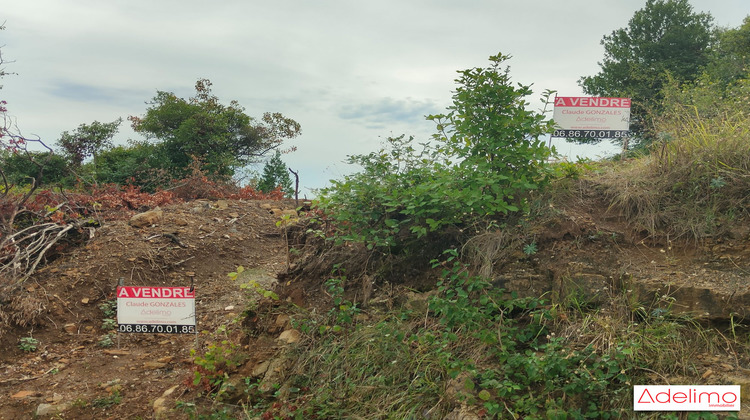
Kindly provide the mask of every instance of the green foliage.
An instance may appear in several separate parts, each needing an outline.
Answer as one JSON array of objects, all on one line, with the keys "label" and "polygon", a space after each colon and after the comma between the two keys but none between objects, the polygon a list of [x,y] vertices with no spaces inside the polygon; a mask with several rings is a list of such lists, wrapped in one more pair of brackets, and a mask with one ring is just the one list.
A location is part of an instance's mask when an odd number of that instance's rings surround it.
[{"label": "green foliage", "polygon": [[524,246],[523,250],[524,254],[528,255],[529,256],[536,254],[538,250],[535,241]]},{"label": "green foliage", "polygon": [[22,337],[19,341],[18,348],[25,352],[35,352],[39,344],[38,340],[34,338],[29,336],[30,337]]},{"label": "green foliage", "polygon": [[300,134],[300,127],[298,123],[278,113],[267,113],[263,115],[261,122],[257,122],[247,115],[237,101],[232,101],[228,106],[220,103],[218,98],[211,93],[211,81],[201,78],[195,85],[196,95],[188,99],[179,98],[172,92],[158,91],[144,117],[130,117],[133,129],[138,132],[158,141],[160,150],[167,159],[165,169],[175,178],[181,178],[194,157],[203,162],[205,170],[212,174],[227,176],[231,176],[237,168],[241,167],[264,155],[269,151],[277,149],[285,138],[294,138]]},{"label": "green foliage", "polygon": [[349,163],[361,165],[363,171],[344,177],[344,181],[332,181],[332,186],[322,191],[319,205],[337,224],[341,231],[338,239],[361,242],[391,253],[416,252],[423,248],[423,237],[433,233],[457,232],[464,228],[525,209],[527,205],[526,194],[546,183],[546,172],[543,162],[550,152],[538,138],[552,129],[551,123],[544,121],[544,116],[527,110],[528,103],[523,99],[532,92],[528,86],[514,86],[510,80],[509,71],[500,67],[509,57],[499,55],[490,57],[491,66],[461,71],[457,89],[447,114],[429,116],[437,125],[438,131],[432,144],[413,145],[413,139],[402,136],[387,139],[386,147],[370,154],[350,156]]},{"label": "green foliage", "polygon": [[112,347],[114,344],[113,333],[108,333],[110,334],[105,334],[99,337],[99,340],[97,341],[97,345],[105,348]]},{"label": "green foliage", "polygon": [[652,235],[664,235],[672,239],[681,238],[699,239],[724,234],[733,222],[744,215],[750,202],[747,192],[750,187],[750,124],[747,116],[750,111],[750,79],[740,79],[727,86],[704,75],[695,83],[688,85],[671,84],[663,90],[666,99],[663,113],[654,120],[654,130],[657,134],[658,141],[652,144],[650,156],[615,168],[600,178],[613,198],[613,205],[621,209],[637,229],[648,231]]},{"label": "green foliage", "polygon": [[259,284],[257,280],[253,279],[248,280],[244,282],[243,273],[245,272],[245,268],[242,266],[238,266],[235,272],[228,273],[229,278],[235,281],[241,281],[240,287],[243,289],[247,289],[252,290],[262,297],[265,298],[269,298],[275,300],[279,300],[278,295],[272,291],[268,290],[264,288]]},{"label": "green foliage", "polygon": [[[341,331],[344,326],[353,324],[355,317],[360,311],[358,305],[344,298],[344,286],[347,280],[346,276],[342,274],[338,276],[329,278],[325,283],[327,289],[333,300],[333,306],[329,313],[331,317],[333,325],[322,326],[319,331],[322,333],[329,330],[336,332]],[[336,265],[334,269],[334,274],[341,269]]]},{"label": "green foliage", "polygon": [[113,346],[115,333],[113,331],[117,328],[118,324],[116,319],[117,315],[117,299],[112,299],[98,304],[98,308],[102,311],[104,318],[102,321],[101,329],[105,331],[112,331],[110,332],[99,337],[97,344],[98,346],[107,348]]},{"label": "green foliage", "polygon": [[626,28],[617,29],[601,40],[606,53],[600,64],[601,70],[597,75],[583,77],[578,81],[585,92],[590,95],[631,97],[632,101],[631,118],[631,131],[635,132],[641,142],[652,140],[646,131],[649,127],[649,112],[659,111],[662,99],[661,90],[670,76],[681,83],[695,80],[700,74],[702,67],[708,63],[712,36],[712,17],[705,13],[695,13],[687,0],[648,0],[644,8],[636,11]]},{"label": "green foliage", "polygon": [[[160,186],[166,186],[166,180],[159,182],[154,175],[161,169],[169,167],[168,160],[159,146],[143,142],[132,142],[127,146],[118,146],[99,152],[96,163],[96,180],[101,183],[113,183],[119,185],[131,184],[141,186],[145,189],[151,191]],[[158,185],[153,185],[155,180]]]},{"label": "green foliage", "polygon": [[113,387],[112,391],[106,396],[97,398],[92,401],[92,406],[95,407],[105,408],[122,403],[122,396],[120,391],[118,387]]},{"label": "green foliage", "polygon": [[718,32],[718,42],[714,47],[710,57],[710,61],[706,67],[705,72],[711,79],[725,86],[730,85],[738,79],[747,78],[750,67],[750,16],[746,16],[741,27],[728,29],[720,29]]},{"label": "green foliage", "polygon": [[[580,346],[549,331],[554,319],[551,306],[537,298],[519,298],[493,286],[485,279],[471,275],[454,250],[448,250],[440,261],[433,261],[435,268],[443,267],[437,294],[429,300],[428,313],[410,312],[389,315],[372,325],[357,324],[336,334],[320,334],[297,358],[299,365],[288,386],[308,392],[290,401],[296,408],[289,416],[308,414],[326,417],[412,418],[429,412],[431,417],[442,418],[459,404],[471,406],[480,418],[506,418],[510,412],[517,418],[619,418],[632,401],[629,394],[642,360],[636,359],[640,346],[625,335],[609,348],[597,349],[588,341]],[[340,293],[338,281],[329,281],[328,286],[334,296]],[[337,325],[337,319],[328,317],[325,326]],[[307,333],[313,335],[318,331],[308,329]]]},{"label": "green foliage", "polygon": [[5,150],[0,150],[0,167],[9,184],[13,184],[21,186],[26,185],[30,185],[36,178],[38,185],[65,184],[70,184],[68,167],[68,163],[62,156],[49,152],[37,152],[31,151],[15,153]]},{"label": "green foliage", "polygon": [[[336,334],[324,334],[310,349],[298,348],[302,353],[295,355],[299,367],[289,383],[289,388],[298,391],[289,396],[287,400],[277,400],[272,406],[287,405],[288,418],[381,418],[403,419],[426,417],[423,413],[429,413],[429,418],[441,418],[448,413],[442,400],[443,384],[447,376],[439,361],[430,351],[430,345],[422,342],[413,334],[411,325],[394,317],[387,317],[372,325],[359,325]],[[270,410],[263,409],[253,414],[261,414]]]},{"label": "green foliage", "polygon": [[110,318],[105,318],[102,323],[102,324],[101,328],[106,331],[113,330],[117,328],[118,324],[116,319]]},{"label": "green foliage", "polygon": [[117,299],[110,299],[112,300],[105,301],[98,305],[98,308],[102,311],[105,318],[115,318],[117,314]]},{"label": "green foliage", "polygon": [[79,167],[87,157],[93,156],[95,161],[99,151],[112,146],[111,140],[118,131],[123,119],[119,118],[111,123],[102,123],[95,121],[88,125],[83,123],[72,133],[67,131],[63,132],[57,143],[66,153],[69,160],[74,167]]},{"label": "green foliage", "polygon": [[[627,395],[629,378],[626,373],[632,362],[633,346],[625,341],[609,352],[598,353],[590,346],[580,349],[571,349],[564,340],[550,335],[546,325],[552,318],[548,308],[540,299],[508,297],[503,290],[494,288],[483,279],[470,276],[466,267],[455,259],[459,256],[454,249],[446,252],[446,259],[442,262],[435,261],[435,266],[443,266],[443,279],[439,285],[440,294],[430,301],[430,307],[445,328],[440,334],[446,344],[463,341],[467,335],[484,350],[484,359],[474,360],[452,354],[446,366],[456,372],[468,372],[472,390],[466,397],[469,403],[481,404],[491,416],[501,416],[508,411],[521,416],[538,416],[546,411],[563,411],[573,416],[598,417],[616,417],[618,410],[610,405],[611,401]],[[574,405],[570,403],[583,399],[586,404]]]},{"label": "green foliage", "polygon": [[294,193],[291,177],[286,165],[281,159],[281,152],[277,150],[272,158],[265,164],[262,175],[257,185],[257,188],[264,193],[268,193],[279,187],[286,197],[291,197]]},{"label": "green foliage", "polygon": [[200,387],[207,391],[214,391],[220,394],[224,391],[223,387],[225,382],[229,377],[229,371],[238,367],[241,363],[243,355],[238,353],[238,346],[229,340],[224,339],[218,342],[214,342],[209,344],[206,351],[201,355],[194,349],[191,350],[191,354],[195,367],[191,386]]}]

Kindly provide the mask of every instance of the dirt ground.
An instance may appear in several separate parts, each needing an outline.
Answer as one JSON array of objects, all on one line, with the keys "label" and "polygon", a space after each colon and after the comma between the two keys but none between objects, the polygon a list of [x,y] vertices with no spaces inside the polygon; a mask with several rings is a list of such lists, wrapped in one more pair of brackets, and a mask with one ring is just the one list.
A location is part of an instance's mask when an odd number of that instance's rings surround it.
[{"label": "dirt ground", "polygon": [[[45,413],[71,419],[150,418],[154,416],[154,401],[172,387],[192,380],[193,367],[190,350],[206,348],[209,336],[247,308],[249,291],[226,275],[241,265],[247,270],[244,276],[250,276],[271,290],[277,274],[286,271],[287,255],[282,230],[276,226],[279,216],[270,213],[269,208],[285,207],[278,201],[192,201],[164,208],[162,219],[150,226],[135,229],[125,221],[109,222],[94,232],[94,237],[84,246],[45,266],[26,285],[27,301],[36,303],[40,309],[39,324],[29,329],[15,329],[5,334],[0,344],[0,419],[24,419]],[[111,345],[102,346],[104,312],[98,306],[115,300],[115,289],[121,278],[125,286],[195,286],[198,334],[113,334]],[[35,352],[25,352],[18,348],[19,339],[30,336],[39,341]],[[178,398],[190,399],[188,386],[180,386],[170,397],[171,409]],[[248,341],[245,351],[263,350],[251,348]],[[293,210],[294,201],[285,206]],[[122,399],[115,404],[117,394]]]},{"label": "dirt ground", "polygon": [[[86,244],[46,265],[25,284],[25,297],[38,322],[33,328],[9,330],[0,340],[0,420],[35,418],[92,419],[139,418],[189,418],[186,410],[175,409],[176,402],[208,407],[212,401],[200,397],[200,390],[190,386],[195,369],[191,348],[202,354],[235,320],[244,319],[244,329],[256,333],[226,338],[243,346],[238,350],[250,355],[249,370],[271,359],[283,345],[277,338],[290,327],[282,307],[264,307],[263,317],[246,312],[257,293],[240,287],[243,281],[253,280],[269,291],[281,280],[286,292],[280,297],[302,307],[320,303],[320,279],[290,282],[285,233],[276,223],[282,218],[277,209],[295,209],[295,202],[218,200],[189,202],[163,208],[163,217],[150,227],[134,228],[126,220],[105,223]],[[540,224],[529,238],[539,246],[534,256],[517,251],[494,279],[498,285],[532,294],[569,291],[572,286],[591,293],[588,300],[610,297],[624,287],[644,298],[661,295],[670,297],[671,309],[718,320],[732,313],[743,323],[750,307],[750,230],[740,227],[732,237],[682,246],[662,238],[649,238],[630,231],[620,215],[607,213],[607,205],[591,207],[591,197],[558,209],[558,216]],[[113,334],[111,343],[102,344],[104,315],[101,304],[114,302],[118,282],[133,286],[195,286],[197,334]],[[745,354],[728,361],[717,355],[697,355],[696,366],[706,383],[750,383],[750,361]],[[18,341],[27,336],[38,340],[36,352],[23,352]],[[226,275],[240,266],[246,269],[238,282]],[[159,407],[167,408],[157,417]]]}]

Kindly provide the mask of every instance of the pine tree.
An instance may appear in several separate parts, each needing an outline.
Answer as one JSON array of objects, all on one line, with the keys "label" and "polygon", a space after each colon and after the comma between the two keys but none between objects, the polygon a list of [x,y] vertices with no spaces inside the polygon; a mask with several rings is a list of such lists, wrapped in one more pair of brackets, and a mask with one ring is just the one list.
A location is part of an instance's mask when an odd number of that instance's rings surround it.
[{"label": "pine tree", "polygon": [[266,193],[270,192],[280,186],[282,191],[286,197],[292,197],[294,190],[292,186],[292,181],[286,165],[281,159],[281,153],[277,150],[274,156],[265,164],[262,176],[258,184],[258,189]]}]

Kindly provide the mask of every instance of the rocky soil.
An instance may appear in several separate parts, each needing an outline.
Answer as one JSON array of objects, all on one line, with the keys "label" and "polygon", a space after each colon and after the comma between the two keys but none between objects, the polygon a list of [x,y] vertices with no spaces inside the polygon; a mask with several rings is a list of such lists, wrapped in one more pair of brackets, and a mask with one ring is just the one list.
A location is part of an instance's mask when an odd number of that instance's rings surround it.
[{"label": "rocky soil", "polygon": [[[238,318],[255,294],[240,287],[241,283],[255,279],[263,288],[274,289],[277,274],[286,271],[287,257],[285,242],[280,228],[275,225],[281,215],[280,202],[236,201],[192,201],[165,208],[143,223],[111,222],[96,230],[92,239],[83,247],[47,265],[27,283],[24,297],[37,315],[37,325],[27,329],[17,328],[5,334],[0,342],[0,419],[18,419],[51,416],[74,419],[153,418],[156,412],[175,407],[175,400],[190,399],[190,388],[183,385],[192,381],[193,367],[190,349],[203,349],[215,338],[211,333]],[[121,278],[125,286],[195,286],[198,334],[112,334],[112,343],[100,343],[107,332],[102,327],[105,316],[99,305],[115,301],[115,289]],[[281,342],[272,339],[244,343],[244,350],[268,356]],[[17,345],[26,336],[38,340],[36,352],[23,352]],[[241,265],[248,269],[238,281],[226,276]],[[165,413],[160,418],[185,418],[185,413]],[[284,329],[288,326],[283,322],[272,331]],[[285,208],[295,208],[292,201]]]}]

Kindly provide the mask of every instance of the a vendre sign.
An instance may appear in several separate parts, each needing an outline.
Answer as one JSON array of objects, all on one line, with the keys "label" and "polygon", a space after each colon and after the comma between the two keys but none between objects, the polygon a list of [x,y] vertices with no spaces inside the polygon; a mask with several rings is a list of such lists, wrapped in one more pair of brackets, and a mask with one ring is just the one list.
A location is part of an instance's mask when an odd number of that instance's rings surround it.
[{"label": "a vendre sign", "polygon": [[629,127],[631,100],[627,98],[585,97],[556,97],[554,101],[554,108],[553,119],[557,127],[552,137],[584,138],[624,138],[629,136]]},{"label": "a vendre sign", "polygon": [[634,390],[634,411],[740,411],[741,407],[740,396],[741,389],[740,385],[635,385]]},{"label": "a vendre sign", "polygon": [[117,311],[118,331],[124,333],[170,333],[187,334],[196,332],[195,307],[195,292],[193,288],[183,287],[118,286],[117,291]]}]

